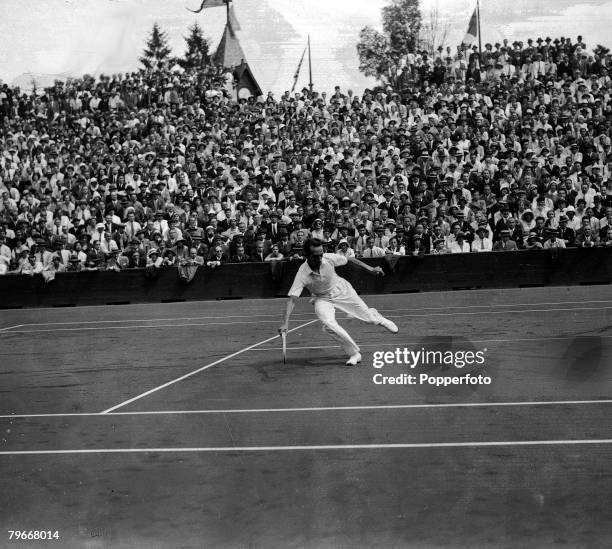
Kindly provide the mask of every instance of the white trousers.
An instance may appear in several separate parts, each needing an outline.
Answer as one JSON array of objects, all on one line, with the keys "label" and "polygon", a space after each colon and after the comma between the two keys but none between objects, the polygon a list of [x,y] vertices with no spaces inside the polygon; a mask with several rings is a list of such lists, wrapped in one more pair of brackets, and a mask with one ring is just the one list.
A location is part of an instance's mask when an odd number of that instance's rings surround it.
[{"label": "white trousers", "polygon": [[334,289],[329,297],[316,297],[314,301],[315,313],[323,325],[323,331],[339,343],[347,355],[352,355],[360,351],[359,347],[346,330],[339,325],[335,317],[335,308],[345,312],[350,316],[371,324],[380,324],[383,318],[376,309],[369,308],[366,304],[358,295],[348,281],[342,279],[341,283]]}]

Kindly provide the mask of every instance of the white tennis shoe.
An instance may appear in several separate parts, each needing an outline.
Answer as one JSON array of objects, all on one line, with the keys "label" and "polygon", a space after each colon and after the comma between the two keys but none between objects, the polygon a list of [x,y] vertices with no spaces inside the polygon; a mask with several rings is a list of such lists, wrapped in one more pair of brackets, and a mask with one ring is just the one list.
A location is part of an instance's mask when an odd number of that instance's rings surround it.
[{"label": "white tennis shoe", "polygon": [[381,317],[380,325],[382,326],[390,332],[393,333],[398,333],[399,330],[396,324],[392,321],[383,317]]},{"label": "white tennis shoe", "polygon": [[346,362],[347,365],[353,365],[351,366],[357,365],[360,361],[361,363],[362,358],[361,354],[358,352],[349,357],[349,358]]}]

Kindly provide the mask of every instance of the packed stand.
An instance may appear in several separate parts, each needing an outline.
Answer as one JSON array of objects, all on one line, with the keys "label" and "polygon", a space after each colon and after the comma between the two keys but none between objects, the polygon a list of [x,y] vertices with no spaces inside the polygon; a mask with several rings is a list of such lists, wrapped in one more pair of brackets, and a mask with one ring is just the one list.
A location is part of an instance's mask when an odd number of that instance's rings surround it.
[{"label": "packed stand", "polygon": [[322,239],[328,250],[359,258],[579,247],[612,246],[611,55],[590,55],[580,37],[486,45],[481,59],[475,50],[440,48],[433,57],[423,53],[409,56],[397,88],[366,90],[362,98],[336,87],[333,94],[310,92],[234,100],[229,91],[208,88],[206,76],[190,73],[148,72],[72,80],[38,94],[25,94],[6,85],[0,87],[0,273],[52,274],[56,272],[182,266],[217,268],[227,262],[302,260],[304,242],[310,235]]}]

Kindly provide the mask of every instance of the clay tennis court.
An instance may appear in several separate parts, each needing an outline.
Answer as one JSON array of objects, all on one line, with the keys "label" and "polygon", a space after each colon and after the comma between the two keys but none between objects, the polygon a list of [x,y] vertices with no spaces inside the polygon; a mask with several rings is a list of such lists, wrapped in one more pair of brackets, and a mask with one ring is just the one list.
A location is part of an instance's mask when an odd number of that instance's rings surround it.
[{"label": "clay tennis court", "polygon": [[[323,334],[306,298],[297,306],[292,319],[287,364],[283,365],[280,340],[276,335],[285,300],[228,301],[3,311],[0,329],[2,442],[0,446],[0,546],[83,548],[171,548],[552,547],[603,547],[612,543],[612,476],[607,465],[612,457],[612,384],[610,373],[612,350],[612,288],[595,286],[370,296],[364,299],[398,324],[399,335],[338,316],[362,348],[363,362],[357,367],[345,366],[340,348]],[[487,375],[491,385],[376,385],[372,377],[378,373],[397,376],[408,371],[405,366],[372,367],[373,353],[400,347],[474,351],[486,349],[482,368],[429,368],[430,376]],[[8,530],[58,530],[60,541],[8,541]]]}]

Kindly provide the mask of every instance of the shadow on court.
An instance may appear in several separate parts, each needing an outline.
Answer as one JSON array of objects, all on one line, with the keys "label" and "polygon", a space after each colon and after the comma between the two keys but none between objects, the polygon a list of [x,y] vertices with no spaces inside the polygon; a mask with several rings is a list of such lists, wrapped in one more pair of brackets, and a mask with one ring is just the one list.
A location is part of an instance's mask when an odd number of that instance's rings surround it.
[{"label": "shadow on court", "polygon": [[610,370],[612,366],[612,362],[608,356],[604,361],[602,337],[595,335],[593,336],[582,336],[571,339],[563,356],[560,365],[560,369],[564,374],[567,381],[578,383],[582,382],[595,378],[609,378]]}]

